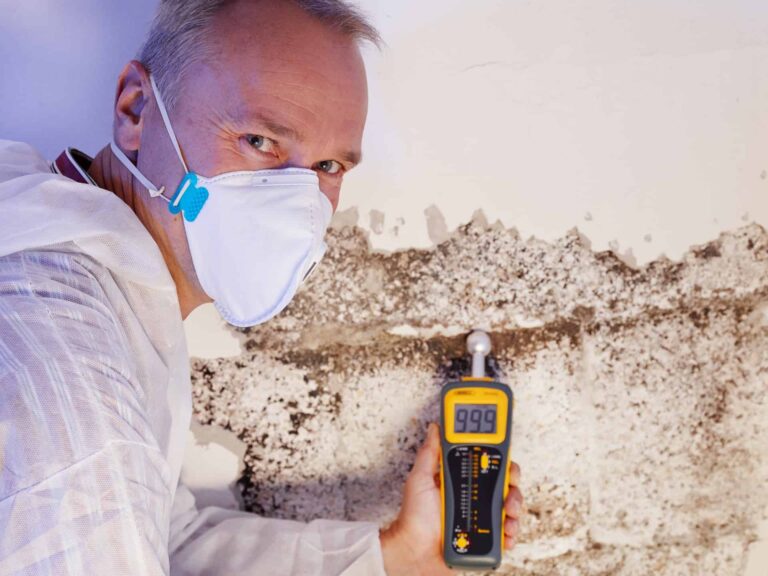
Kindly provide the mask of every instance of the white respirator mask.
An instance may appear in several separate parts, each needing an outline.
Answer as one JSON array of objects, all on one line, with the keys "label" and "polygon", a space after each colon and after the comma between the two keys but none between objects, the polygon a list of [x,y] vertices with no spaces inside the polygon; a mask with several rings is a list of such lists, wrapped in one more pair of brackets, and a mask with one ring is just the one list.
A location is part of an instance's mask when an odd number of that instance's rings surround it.
[{"label": "white respirator mask", "polygon": [[163,195],[165,187],[155,187],[112,141],[111,148],[116,157],[149,191],[150,196],[164,198],[172,215],[182,213],[186,235],[196,273],[202,287],[227,323],[240,327],[249,327],[265,322],[283,310],[324,255],[326,248],[324,236],[332,215],[332,205],[320,188],[317,174],[313,170],[293,168],[230,172],[207,178],[190,171],[184,159],[154,78],[149,78],[165,126],[186,174],[171,199]]}]

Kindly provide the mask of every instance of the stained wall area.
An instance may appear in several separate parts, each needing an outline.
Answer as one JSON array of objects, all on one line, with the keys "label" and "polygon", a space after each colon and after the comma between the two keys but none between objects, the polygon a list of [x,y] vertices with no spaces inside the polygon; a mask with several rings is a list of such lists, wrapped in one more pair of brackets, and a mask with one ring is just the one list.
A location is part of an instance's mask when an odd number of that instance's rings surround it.
[{"label": "stained wall area", "polygon": [[487,369],[510,383],[516,396],[512,454],[520,464],[527,511],[518,547],[506,557],[500,574],[723,574],[744,574],[750,544],[756,540],[768,499],[768,232],[757,224],[747,225],[693,248],[678,261],[659,259],[639,268],[630,267],[610,251],[595,252],[575,229],[553,243],[528,238],[478,215],[433,249],[412,249],[387,253],[371,251],[366,232],[352,225],[331,230],[327,259],[289,308],[269,324],[240,332],[244,352],[236,357],[193,361],[194,415],[201,424],[226,428],[245,442],[245,468],[238,482],[245,508],[269,516],[303,519],[325,517],[372,520],[386,524],[397,512],[402,484],[429,422],[438,418],[440,385],[468,370],[463,338],[472,326],[489,329],[495,347]]}]

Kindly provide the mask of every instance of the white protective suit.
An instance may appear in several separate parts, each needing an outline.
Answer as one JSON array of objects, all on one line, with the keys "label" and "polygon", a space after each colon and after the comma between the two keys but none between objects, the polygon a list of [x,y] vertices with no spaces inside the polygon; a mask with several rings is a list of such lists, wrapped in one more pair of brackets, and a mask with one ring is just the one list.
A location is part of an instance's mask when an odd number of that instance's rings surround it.
[{"label": "white protective suit", "polygon": [[317,520],[307,524],[211,507],[197,511],[192,493],[178,483],[191,412],[191,395],[186,341],[175,286],[158,247],[131,209],[111,192],[52,173],[50,164],[28,145],[0,140],[0,575],[260,575],[384,575],[377,525],[372,523]]}]

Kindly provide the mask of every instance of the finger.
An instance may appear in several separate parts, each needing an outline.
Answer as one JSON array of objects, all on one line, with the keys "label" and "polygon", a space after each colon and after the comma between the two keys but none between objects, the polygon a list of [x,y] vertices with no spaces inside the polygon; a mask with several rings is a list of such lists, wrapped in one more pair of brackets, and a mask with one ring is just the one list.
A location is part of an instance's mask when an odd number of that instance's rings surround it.
[{"label": "finger", "polygon": [[507,518],[504,523],[505,545],[505,549],[510,549],[514,547],[516,543],[519,531],[519,524],[517,520],[513,519]]},{"label": "finger", "polygon": [[521,472],[519,465],[515,462],[511,462],[510,466],[509,483],[510,486],[519,486],[520,482],[520,478]]},{"label": "finger", "polygon": [[434,423],[430,423],[428,429],[426,439],[418,451],[411,473],[420,476],[424,476],[432,479],[439,469],[439,449],[440,445],[439,440],[438,426]]},{"label": "finger", "polygon": [[510,487],[510,489],[505,502],[505,511],[507,515],[513,518],[519,518],[522,510],[523,502],[523,496],[517,486]]}]

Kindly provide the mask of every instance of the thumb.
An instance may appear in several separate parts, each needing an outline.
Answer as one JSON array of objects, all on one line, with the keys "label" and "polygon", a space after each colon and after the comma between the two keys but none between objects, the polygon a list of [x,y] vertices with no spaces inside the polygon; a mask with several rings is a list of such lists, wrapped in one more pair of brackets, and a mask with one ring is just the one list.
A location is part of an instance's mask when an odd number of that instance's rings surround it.
[{"label": "thumb", "polygon": [[415,476],[427,478],[432,482],[434,475],[438,473],[439,469],[439,452],[440,448],[439,427],[435,422],[429,424],[426,438],[424,442],[417,453],[411,473]]}]

